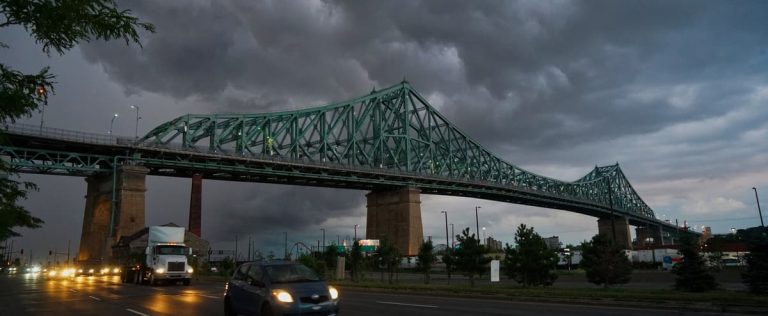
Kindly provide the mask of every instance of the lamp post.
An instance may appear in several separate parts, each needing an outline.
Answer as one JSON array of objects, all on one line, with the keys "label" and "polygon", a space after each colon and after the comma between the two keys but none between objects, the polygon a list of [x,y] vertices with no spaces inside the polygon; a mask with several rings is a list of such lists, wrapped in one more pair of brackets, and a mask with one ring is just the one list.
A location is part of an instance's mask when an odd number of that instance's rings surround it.
[{"label": "lamp post", "polygon": [[36,93],[39,97],[44,99],[44,103],[42,107],[41,108],[41,116],[40,129],[40,133],[42,133],[42,131],[44,123],[44,115],[45,107],[47,104],[47,92],[45,86],[41,84],[36,89]]},{"label": "lamp post", "polygon": [[324,250],[325,248],[325,229],[323,228],[321,228],[321,230],[323,234],[322,241],[322,246]]},{"label": "lamp post", "polygon": [[288,250],[287,245],[288,247],[287,238],[287,232],[284,232],[284,259],[287,259],[288,257]]},{"label": "lamp post", "polygon": [[445,214],[445,220],[446,238],[446,247],[448,248],[450,247],[448,243],[449,242],[448,235],[448,228],[447,215],[447,211],[442,211],[440,212]]},{"label": "lamp post", "polygon": [[353,240],[355,243],[357,239],[356,238],[356,231],[359,225],[357,224],[355,224],[354,227],[354,235]]},{"label": "lamp post", "polygon": [[142,118],[139,116],[139,112],[140,108],[136,105],[131,105],[130,107],[136,110],[136,115],[135,134],[135,138],[138,139],[138,128],[139,120]]},{"label": "lamp post", "polygon": [[482,207],[480,206],[475,206],[476,216],[476,230],[479,238],[480,233],[479,224],[478,213],[478,209]]},{"label": "lamp post", "polygon": [[755,196],[758,208],[759,216],[760,216],[761,226],[764,230],[765,228],[762,215],[760,206],[759,201],[758,195],[755,187],[751,188],[754,190],[755,194]]},{"label": "lamp post", "polygon": [[454,228],[454,224],[452,223],[450,224],[451,228],[451,249],[453,250],[454,246],[455,248],[455,244],[454,237],[455,239]]},{"label": "lamp post", "polygon": [[483,235],[483,241],[487,246],[487,242],[485,240],[485,235],[486,227],[482,227]]},{"label": "lamp post", "polygon": [[119,116],[117,115],[119,114],[115,113],[112,118],[111,120],[109,132],[109,135],[112,135],[113,127],[115,119]]}]

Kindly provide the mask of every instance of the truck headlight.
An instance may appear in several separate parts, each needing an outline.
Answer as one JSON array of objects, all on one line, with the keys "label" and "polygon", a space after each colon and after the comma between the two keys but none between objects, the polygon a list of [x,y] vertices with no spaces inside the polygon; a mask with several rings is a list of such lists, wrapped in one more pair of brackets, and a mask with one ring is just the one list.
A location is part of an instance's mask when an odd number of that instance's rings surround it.
[{"label": "truck headlight", "polygon": [[165,272],[166,271],[162,268],[159,268],[155,270],[156,273],[161,274]]},{"label": "truck headlight", "polygon": [[120,271],[120,269],[118,268],[114,268],[112,272],[115,273],[119,273]]},{"label": "truck headlight", "polygon": [[292,296],[287,292],[283,290],[276,290],[271,293],[277,298],[278,301],[288,303],[292,303],[293,301]]},{"label": "truck headlight", "polygon": [[187,271],[187,273],[191,273],[189,274],[193,273],[194,269],[193,271],[193,268],[188,268]]},{"label": "truck headlight", "polygon": [[338,299],[339,295],[339,293],[337,289],[332,286],[329,286],[328,289],[332,300]]}]

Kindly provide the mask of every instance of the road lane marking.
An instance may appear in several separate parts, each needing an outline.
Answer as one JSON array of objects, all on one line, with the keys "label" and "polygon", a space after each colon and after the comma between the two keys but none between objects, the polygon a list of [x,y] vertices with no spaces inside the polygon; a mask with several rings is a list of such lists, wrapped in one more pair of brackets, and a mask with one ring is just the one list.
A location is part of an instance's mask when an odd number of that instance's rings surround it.
[{"label": "road lane marking", "polygon": [[90,298],[96,300],[97,301],[101,301],[101,299],[97,297],[91,296],[89,296]]},{"label": "road lane marking", "polygon": [[217,296],[213,296],[204,294],[198,294],[201,296],[214,299],[218,299],[221,298]]},{"label": "road lane marking", "polygon": [[127,309],[125,310],[135,314],[145,316],[151,316],[148,314],[142,313],[131,309]]},{"label": "road lane marking", "polygon": [[433,308],[438,308],[438,306],[430,305],[410,304],[404,303],[392,302],[376,301],[376,303],[383,304],[395,305],[408,306],[416,307]]},{"label": "road lane marking", "polygon": [[70,289],[71,292],[79,292],[75,289]]}]

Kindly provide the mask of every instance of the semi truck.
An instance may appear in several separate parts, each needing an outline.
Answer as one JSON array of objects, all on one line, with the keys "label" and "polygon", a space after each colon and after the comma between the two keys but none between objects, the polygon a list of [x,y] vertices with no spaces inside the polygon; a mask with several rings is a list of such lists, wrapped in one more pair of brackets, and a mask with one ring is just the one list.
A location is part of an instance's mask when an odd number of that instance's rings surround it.
[{"label": "semi truck", "polygon": [[138,246],[129,247],[123,252],[121,281],[125,283],[147,284],[156,285],[160,283],[175,283],[181,281],[185,285],[190,285],[193,269],[189,264],[187,255],[191,254],[191,249],[184,244],[185,229],[183,227],[151,226],[148,230],[146,244],[141,239]]}]

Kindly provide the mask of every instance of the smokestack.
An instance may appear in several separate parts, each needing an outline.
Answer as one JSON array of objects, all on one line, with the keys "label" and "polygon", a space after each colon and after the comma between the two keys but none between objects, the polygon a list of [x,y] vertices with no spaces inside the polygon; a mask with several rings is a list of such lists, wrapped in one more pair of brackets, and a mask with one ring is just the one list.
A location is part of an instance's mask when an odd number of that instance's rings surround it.
[{"label": "smokestack", "polygon": [[194,234],[199,237],[201,237],[201,221],[202,223],[201,213],[202,197],[201,199],[202,191],[202,174],[194,174],[192,177],[192,184],[190,200],[189,219],[188,231]]}]

